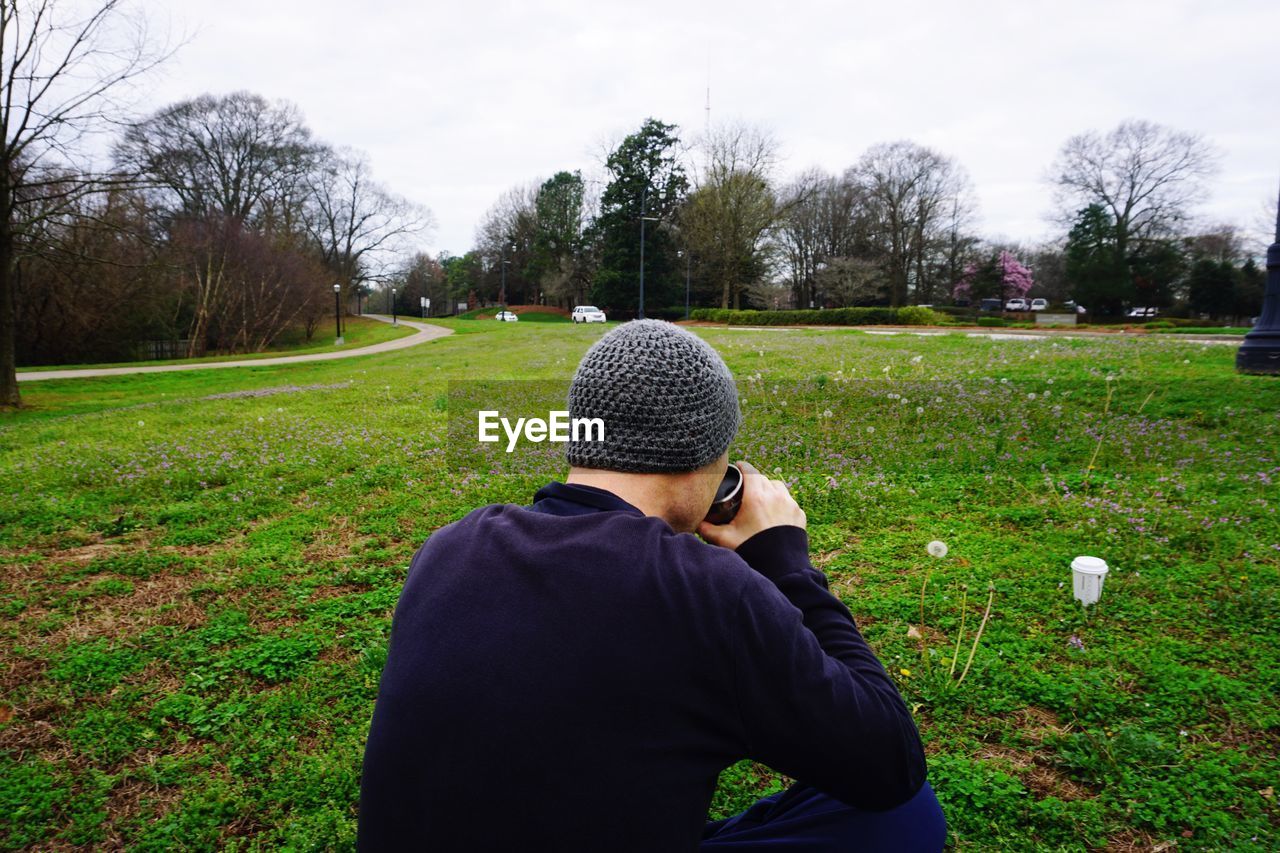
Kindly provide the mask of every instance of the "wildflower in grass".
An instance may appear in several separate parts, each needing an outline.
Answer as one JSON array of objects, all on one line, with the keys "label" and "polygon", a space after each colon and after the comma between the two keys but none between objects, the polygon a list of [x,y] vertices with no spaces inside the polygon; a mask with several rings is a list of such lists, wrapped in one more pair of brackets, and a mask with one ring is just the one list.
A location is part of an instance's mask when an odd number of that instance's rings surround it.
[{"label": "wildflower in grass", "polygon": [[1033,400],[1037,399],[1037,394],[1034,392],[1029,392],[1027,396],[1028,400],[1035,401]]},{"label": "wildflower in grass", "polygon": [[868,426],[867,429],[867,434],[871,434],[875,432],[875,428],[872,426]]},{"label": "wildflower in grass", "polygon": [[936,558],[942,558],[946,556],[948,552],[948,547],[944,542],[937,540],[933,540],[927,544],[926,549],[929,554]]},{"label": "wildflower in grass", "polygon": [[916,355],[911,359],[911,363],[915,364],[919,364],[922,360],[923,357],[920,355]]},{"label": "wildflower in grass", "polygon": [[899,673],[905,677],[909,677],[911,674],[910,670],[906,668],[900,668]]},{"label": "wildflower in grass", "polygon": [[1068,645],[1072,648],[1083,651],[1085,647],[1081,639],[1077,635],[1073,634],[1068,641]]},{"label": "wildflower in grass", "polygon": [[823,417],[828,419],[833,417],[833,413],[830,409],[826,409],[822,414]]},{"label": "wildflower in grass", "polygon": [[924,411],[924,407],[920,406],[916,406],[916,413],[919,415],[923,415]]}]

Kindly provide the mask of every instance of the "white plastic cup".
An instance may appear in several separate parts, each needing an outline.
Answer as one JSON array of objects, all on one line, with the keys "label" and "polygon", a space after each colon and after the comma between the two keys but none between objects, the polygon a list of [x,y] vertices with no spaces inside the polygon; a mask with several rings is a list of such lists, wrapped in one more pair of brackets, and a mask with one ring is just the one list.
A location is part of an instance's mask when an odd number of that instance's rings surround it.
[{"label": "white plastic cup", "polygon": [[1086,607],[1097,602],[1100,597],[1104,580],[1109,570],[1106,562],[1102,559],[1090,556],[1078,556],[1071,563],[1073,582],[1074,597]]}]

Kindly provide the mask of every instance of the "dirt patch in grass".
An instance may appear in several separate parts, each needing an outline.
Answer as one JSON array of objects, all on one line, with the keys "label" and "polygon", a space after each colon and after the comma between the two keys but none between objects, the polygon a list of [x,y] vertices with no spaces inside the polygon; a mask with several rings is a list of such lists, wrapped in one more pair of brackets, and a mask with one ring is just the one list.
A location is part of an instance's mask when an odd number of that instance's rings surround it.
[{"label": "dirt patch in grass", "polygon": [[[109,595],[93,599],[86,599],[81,610],[71,615],[63,625],[41,638],[41,645],[47,648],[102,637],[123,640],[151,627],[175,625],[189,627],[204,623],[204,606],[192,600],[189,591],[204,579],[200,572],[191,572],[186,574],[163,573],[140,579],[131,579],[134,591],[123,595]],[[22,613],[21,627],[25,628],[54,613],[58,608],[32,606]],[[92,584],[94,580],[86,580],[67,587],[72,589]]]},{"label": "dirt patch in grass", "polygon": [[[36,545],[14,549],[0,549],[0,561],[7,561],[4,581],[6,586],[11,587],[34,580],[44,580],[52,567],[78,564],[83,565],[101,557],[146,547],[150,541],[146,531],[137,531],[122,537],[108,538],[99,533],[88,534],[88,541],[69,547],[59,547]],[[30,556],[39,556],[36,560],[19,560]],[[60,539],[68,538],[71,534],[59,534]]]},{"label": "dirt patch in grass", "polygon": [[1171,850],[1176,850],[1178,846],[1177,842],[1172,840],[1160,840],[1148,833],[1132,829],[1126,829],[1108,837],[1105,849],[1111,853],[1161,853]]},{"label": "dirt patch in grass", "polygon": [[203,744],[195,739],[182,743],[169,743],[163,751],[149,750],[137,751],[125,759],[120,779],[108,794],[106,838],[102,843],[102,849],[126,849],[129,845],[127,840],[116,827],[132,825],[143,811],[149,811],[148,818],[154,820],[172,811],[182,798],[184,791],[182,784],[160,785],[144,777],[139,771],[145,767],[150,768],[162,757],[173,759],[191,756],[201,751]]},{"label": "dirt patch in grass", "polygon": [[1090,798],[1095,794],[1087,787],[1070,779],[1058,771],[1039,763],[1035,763],[1029,767],[1022,778],[1041,800],[1051,796],[1066,801]]},{"label": "dirt patch in grass", "polygon": [[985,745],[974,757],[998,764],[1005,764],[1041,799],[1052,796],[1066,801],[1090,798],[1095,795],[1088,787],[1074,781],[1055,769],[1046,765],[1041,757],[1027,751],[1001,745]]},{"label": "dirt patch in grass", "polygon": [[1015,728],[1025,737],[1033,743],[1040,743],[1050,736],[1062,736],[1070,733],[1071,727],[1067,724],[1062,723],[1058,716],[1049,710],[1033,706],[1029,706],[1014,713],[1011,718]]},{"label": "dirt patch in grass", "polygon": [[326,527],[316,540],[305,547],[302,558],[309,563],[321,563],[332,562],[351,555],[353,547],[360,535],[352,520],[346,516],[335,516],[329,520]]},{"label": "dirt patch in grass", "polygon": [[44,660],[21,656],[16,656],[6,653],[0,659],[0,695],[7,697],[11,696],[18,688],[39,678],[48,665]]},{"label": "dirt patch in grass", "polygon": [[22,762],[34,754],[54,763],[69,759],[75,755],[75,751],[50,719],[68,710],[62,704],[44,700],[26,704],[19,704],[13,707],[13,720],[0,730],[0,750],[11,754]]}]

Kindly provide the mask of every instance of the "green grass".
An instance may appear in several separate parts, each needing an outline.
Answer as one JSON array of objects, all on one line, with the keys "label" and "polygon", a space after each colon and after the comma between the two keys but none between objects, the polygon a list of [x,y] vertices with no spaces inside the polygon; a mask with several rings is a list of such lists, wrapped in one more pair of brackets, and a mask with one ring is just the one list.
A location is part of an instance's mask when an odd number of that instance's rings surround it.
[{"label": "green grass", "polygon": [[519,322],[552,323],[572,323],[572,321],[568,316],[561,314],[546,312],[529,312],[519,314]]},{"label": "green grass", "polygon": [[1221,335],[1244,335],[1252,331],[1252,327],[1211,326],[1203,327],[1186,326],[1171,328],[1159,328],[1149,329],[1151,333],[1170,334]]},{"label": "green grass", "polygon": [[[1009,341],[813,330],[757,330],[700,329],[740,378],[746,420],[733,452],[786,479],[809,515],[811,551],[914,708],[955,846],[963,850],[1073,850],[1177,843],[1179,850],[1270,850],[1280,846],[1275,791],[1280,765],[1280,533],[1275,482],[1280,475],[1280,379],[1236,375],[1233,348],[1160,337]],[[393,609],[411,554],[432,531],[488,501],[528,502],[538,485],[564,472],[553,449],[467,477],[446,444],[450,379],[566,379],[602,328],[448,321],[459,333],[417,348],[337,362],[23,384],[29,409],[0,418],[0,633],[0,848],[68,847],[349,849],[353,845],[360,761]],[[711,809],[719,818],[784,783],[766,769],[747,763],[726,770]],[[1080,553],[1101,556],[1112,566],[1100,604],[1086,617],[1070,598],[1069,560]],[[963,617],[962,668],[991,583],[994,609],[963,684],[948,673]],[[933,538],[951,547],[940,561],[924,553]]]},{"label": "green grass", "polygon": [[413,334],[415,330],[407,326],[398,326],[364,317],[350,316],[344,320],[344,345],[334,347],[334,323],[318,328],[311,341],[307,341],[301,328],[288,331],[272,346],[261,352],[255,353],[214,355],[201,358],[185,359],[154,360],[100,364],[42,366],[25,366],[18,369],[18,373],[56,369],[96,368],[191,364],[260,359],[283,356],[355,349]]},{"label": "green grass", "polygon": [[[518,314],[520,322],[539,322],[568,323],[572,322],[568,316],[562,314],[547,312],[529,312]],[[486,322],[498,323],[493,317],[501,310],[506,310],[498,306],[478,308],[458,315],[450,319],[465,320],[478,320],[483,316]]]}]

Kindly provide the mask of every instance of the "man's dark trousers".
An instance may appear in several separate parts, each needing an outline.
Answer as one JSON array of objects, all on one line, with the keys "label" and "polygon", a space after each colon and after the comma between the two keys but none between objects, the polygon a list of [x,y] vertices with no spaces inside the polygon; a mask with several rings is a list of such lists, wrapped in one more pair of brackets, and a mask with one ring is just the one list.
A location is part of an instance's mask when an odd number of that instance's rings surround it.
[{"label": "man's dark trousers", "polygon": [[737,851],[784,850],[788,853],[856,853],[936,853],[943,848],[946,835],[945,819],[931,787],[926,782],[921,791],[905,804],[885,812],[874,812],[855,809],[808,786],[797,784],[783,792],[764,798],[742,813],[728,819],[707,824],[700,849],[708,851]]}]

